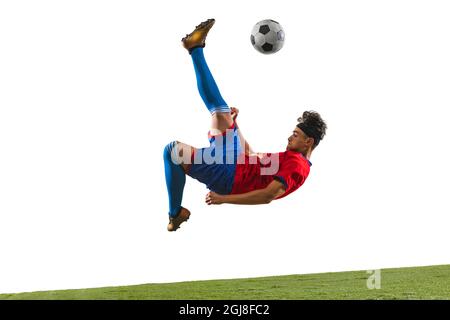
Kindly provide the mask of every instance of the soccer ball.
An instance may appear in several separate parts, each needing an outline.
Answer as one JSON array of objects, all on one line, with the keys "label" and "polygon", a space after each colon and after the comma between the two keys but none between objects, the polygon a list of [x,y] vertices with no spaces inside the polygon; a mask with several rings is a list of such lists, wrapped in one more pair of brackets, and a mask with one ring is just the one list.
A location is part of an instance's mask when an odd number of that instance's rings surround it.
[{"label": "soccer ball", "polygon": [[273,20],[267,19],[256,23],[252,30],[250,39],[253,46],[256,50],[264,54],[270,54],[274,53],[278,51],[283,47],[285,36],[284,32],[280,24]]}]

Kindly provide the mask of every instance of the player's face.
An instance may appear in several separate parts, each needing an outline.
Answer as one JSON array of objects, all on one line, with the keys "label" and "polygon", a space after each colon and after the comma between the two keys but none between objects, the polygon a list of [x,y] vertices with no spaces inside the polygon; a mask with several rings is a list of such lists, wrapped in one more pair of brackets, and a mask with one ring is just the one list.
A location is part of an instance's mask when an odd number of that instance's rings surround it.
[{"label": "player's face", "polygon": [[303,133],[303,131],[297,127],[296,127],[292,133],[292,134],[288,139],[288,144],[286,148],[288,150],[290,150],[298,152],[302,152],[307,151],[310,145],[309,139],[311,139]]}]

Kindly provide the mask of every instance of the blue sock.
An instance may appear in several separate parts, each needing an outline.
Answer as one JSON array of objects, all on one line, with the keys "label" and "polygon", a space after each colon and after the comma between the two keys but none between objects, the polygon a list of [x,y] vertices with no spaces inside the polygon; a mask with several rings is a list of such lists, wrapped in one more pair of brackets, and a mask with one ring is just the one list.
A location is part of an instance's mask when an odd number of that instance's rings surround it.
[{"label": "blue sock", "polygon": [[171,142],[165,147],[164,152],[164,161],[166,182],[168,194],[169,202],[169,216],[174,217],[178,214],[181,209],[181,205],[186,178],[184,171],[181,165],[173,162],[172,159],[171,154],[176,145],[176,142]]},{"label": "blue sock", "polygon": [[222,97],[220,93],[217,85],[209,69],[204,56],[202,47],[199,47],[192,50],[191,55],[196,75],[197,82],[197,86],[200,94],[206,106],[210,112],[212,114],[216,112],[231,112],[227,104]]}]

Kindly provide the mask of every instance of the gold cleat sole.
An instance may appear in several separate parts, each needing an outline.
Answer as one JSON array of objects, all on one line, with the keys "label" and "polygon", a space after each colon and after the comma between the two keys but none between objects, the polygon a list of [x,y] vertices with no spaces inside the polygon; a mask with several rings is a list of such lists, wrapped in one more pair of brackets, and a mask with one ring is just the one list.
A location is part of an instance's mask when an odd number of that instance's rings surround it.
[{"label": "gold cleat sole", "polygon": [[193,49],[197,48],[198,47],[205,47],[205,40],[207,35],[209,31],[215,23],[215,19],[208,19],[195,27],[194,31],[189,34],[188,34],[181,40],[182,42],[183,47],[189,51],[189,53],[191,53]]}]

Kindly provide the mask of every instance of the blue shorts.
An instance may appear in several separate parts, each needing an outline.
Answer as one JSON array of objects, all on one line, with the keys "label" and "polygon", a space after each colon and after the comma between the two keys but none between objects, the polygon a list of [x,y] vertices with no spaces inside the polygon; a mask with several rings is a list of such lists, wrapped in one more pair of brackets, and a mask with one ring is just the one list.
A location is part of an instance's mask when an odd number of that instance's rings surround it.
[{"label": "blue shorts", "polygon": [[187,174],[191,177],[205,184],[211,191],[221,194],[230,194],[232,190],[236,166],[237,158],[242,150],[241,144],[237,128],[234,124],[221,135],[211,136],[209,138],[210,146],[205,148],[196,149],[191,158],[191,164]]}]

